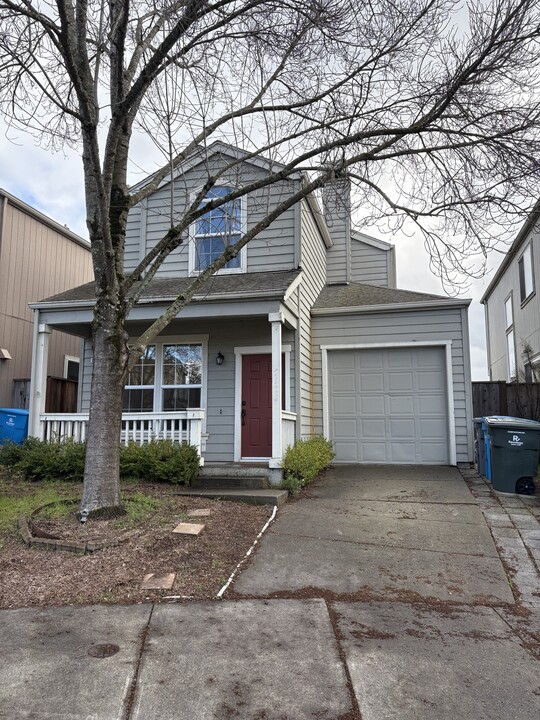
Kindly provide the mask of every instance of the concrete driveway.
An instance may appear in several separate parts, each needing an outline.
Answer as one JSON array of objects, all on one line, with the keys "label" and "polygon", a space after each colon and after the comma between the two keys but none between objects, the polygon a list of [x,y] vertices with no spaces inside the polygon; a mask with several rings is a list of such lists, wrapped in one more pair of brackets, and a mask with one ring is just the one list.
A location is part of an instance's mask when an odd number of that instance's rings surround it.
[{"label": "concrete driveway", "polygon": [[[540,625],[538,569],[534,555],[540,509],[537,499],[497,499],[479,477],[469,472],[469,488],[455,468],[361,468],[335,469],[313,488],[312,498],[287,505],[261,543],[253,562],[241,575],[223,602],[0,611],[0,718],[46,720],[350,720],[537,720],[540,706]],[[100,658],[99,647],[118,652]]]},{"label": "concrete driveway", "polygon": [[468,603],[514,603],[514,598],[492,537],[481,510],[459,472],[451,467],[370,466],[339,468],[328,472],[324,480],[314,487],[311,499],[287,505],[264,540],[255,563],[242,574],[235,586],[237,594],[252,596],[298,593],[303,590],[314,596],[326,591],[332,596],[357,595],[358,599],[402,599],[409,601],[425,599]]}]

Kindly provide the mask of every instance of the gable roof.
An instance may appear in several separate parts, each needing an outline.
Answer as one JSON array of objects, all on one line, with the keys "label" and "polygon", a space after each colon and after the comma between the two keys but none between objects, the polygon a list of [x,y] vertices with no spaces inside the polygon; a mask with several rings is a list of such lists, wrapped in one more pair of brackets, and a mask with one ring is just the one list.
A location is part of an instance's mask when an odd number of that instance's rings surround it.
[{"label": "gable roof", "polygon": [[514,258],[518,253],[522,245],[527,238],[529,234],[540,221],[540,198],[536,203],[524,224],[521,228],[516,238],[507,252],[502,262],[488,286],[479,302],[484,304],[487,300],[497,285],[500,279]]},{"label": "gable roof", "polygon": [[[222,275],[216,275],[209,278],[198,293],[194,297],[192,302],[212,302],[232,300],[241,298],[246,300],[267,297],[283,298],[293,282],[300,274],[301,270]],[[162,278],[151,281],[141,297],[139,304],[162,303],[170,302],[187,289],[194,278],[189,276],[180,278]],[[95,283],[90,282],[32,304],[31,307],[70,306],[93,306],[95,299]],[[138,287],[139,283],[134,283],[133,291]]]},{"label": "gable roof", "polygon": [[396,310],[423,307],[435,307],[451,306],[456,307],[469,306],[471,299],[456,299],[438,295],[358,283],[326,285],[316,300],[312,311],[314,315],[380,311],[384,309]]},{"label": "gable roof", "polygon": [[388,242],[379,239],[356,230],[351,230],[351,239],[371,246],[381,250],[388,251],[386,252],[394,250],[394,245]]}]

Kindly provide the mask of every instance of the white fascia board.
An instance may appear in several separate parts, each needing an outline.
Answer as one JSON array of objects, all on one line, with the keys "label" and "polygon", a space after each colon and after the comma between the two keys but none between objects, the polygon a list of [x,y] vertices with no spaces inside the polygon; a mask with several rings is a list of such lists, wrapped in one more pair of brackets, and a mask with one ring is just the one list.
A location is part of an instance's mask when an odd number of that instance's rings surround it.
[{"label": "white fascia board", "polygon": [[361,242],[379,249],[389,252],[394,248],[393,244],[387,242],[360,232],[353,230],[351,233],[351,239],[356,241]]},{"label": "white fascia board", "polygon": [[[227,154],[237,161],[244,161],[268,172],[279,171],[286,166],[279,163],[269,160],[263,156],[250,156],[249,152],[228,144],[220,140],[217,140],[206,148],[202,147],[196,149],[183,161],[176,166],[173,171],[174,178],[181,176],[206,160],[219,153]],[[147,179],[143,180],[131,189],[132,192],[141,190],[151,181],[153,176],[151,174]],[[157,189],[159,189],[171,182],[171,173],[168,173],[163,179]],[[299,179],[301,175],[300,171],[295,171],[285,179]]]},{"label": "white fascia board", "polygon": [[359,306],[353,307],[321,308],[312,308],[311,313],[314,316],[320,316],[376,313],[381,312],[404,312],[413,310],[468,307],[472,301],[471,299],[459,300],[447,299],[449,300],[406,303],[399,303]]},{"label": "white fascia board", "polygon": [[[331,248],[334,245],[328,229],[324,215],[315,196],[311,193],[305,197],[308,204],[316,224],[327,249]],[[307,182],[307,177],[304,177],[304,182]]]},{"label": "white fascia board", "polygon": [[540,219],[540,200],[538,200],[534,207],[518,233],[518,234],[505,256],[483,295],[480,300],[480,304],[485,304],[513,259],[516,257],[525,241],[529,239],[529,234],[536,228],[538,228]]}]

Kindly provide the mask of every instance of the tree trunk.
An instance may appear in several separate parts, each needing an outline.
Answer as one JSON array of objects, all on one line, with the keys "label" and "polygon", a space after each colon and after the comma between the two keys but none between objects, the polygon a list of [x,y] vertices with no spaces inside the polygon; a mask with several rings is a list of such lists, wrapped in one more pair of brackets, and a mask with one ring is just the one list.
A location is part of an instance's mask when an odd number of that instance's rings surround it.
[{"label": "tree trunk", "polygon": [[112,515],[122,513],[119,482],[119,461],[124,375],[127,359],[127,343],[120,318],[116,318],[111,324],[113,328],[108,330],[98,326],[94,331],[93,367],[84,482],[80,511],[87,514],[98,509]]}]

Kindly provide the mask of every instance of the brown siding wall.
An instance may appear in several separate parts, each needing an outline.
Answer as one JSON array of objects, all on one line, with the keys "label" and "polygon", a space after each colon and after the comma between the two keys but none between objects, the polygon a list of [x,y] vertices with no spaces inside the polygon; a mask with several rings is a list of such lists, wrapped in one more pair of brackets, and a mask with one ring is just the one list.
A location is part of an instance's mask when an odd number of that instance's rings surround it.
[{"label": "brown siding wall", "polygon": [[[28,304],[92,280],[91,256],[88,250],[10,202],[0,193],[0,199],[4,212],[0,219],[0,347],[9,350],[12,360],[0,360],[0,407],[12,405],[13,379],[30,378],[33,323],[33,314]],[[63,376],[65,355],[79,356],[80,344],[77,338],[54,332],[50,344],[48,375]]]}]

